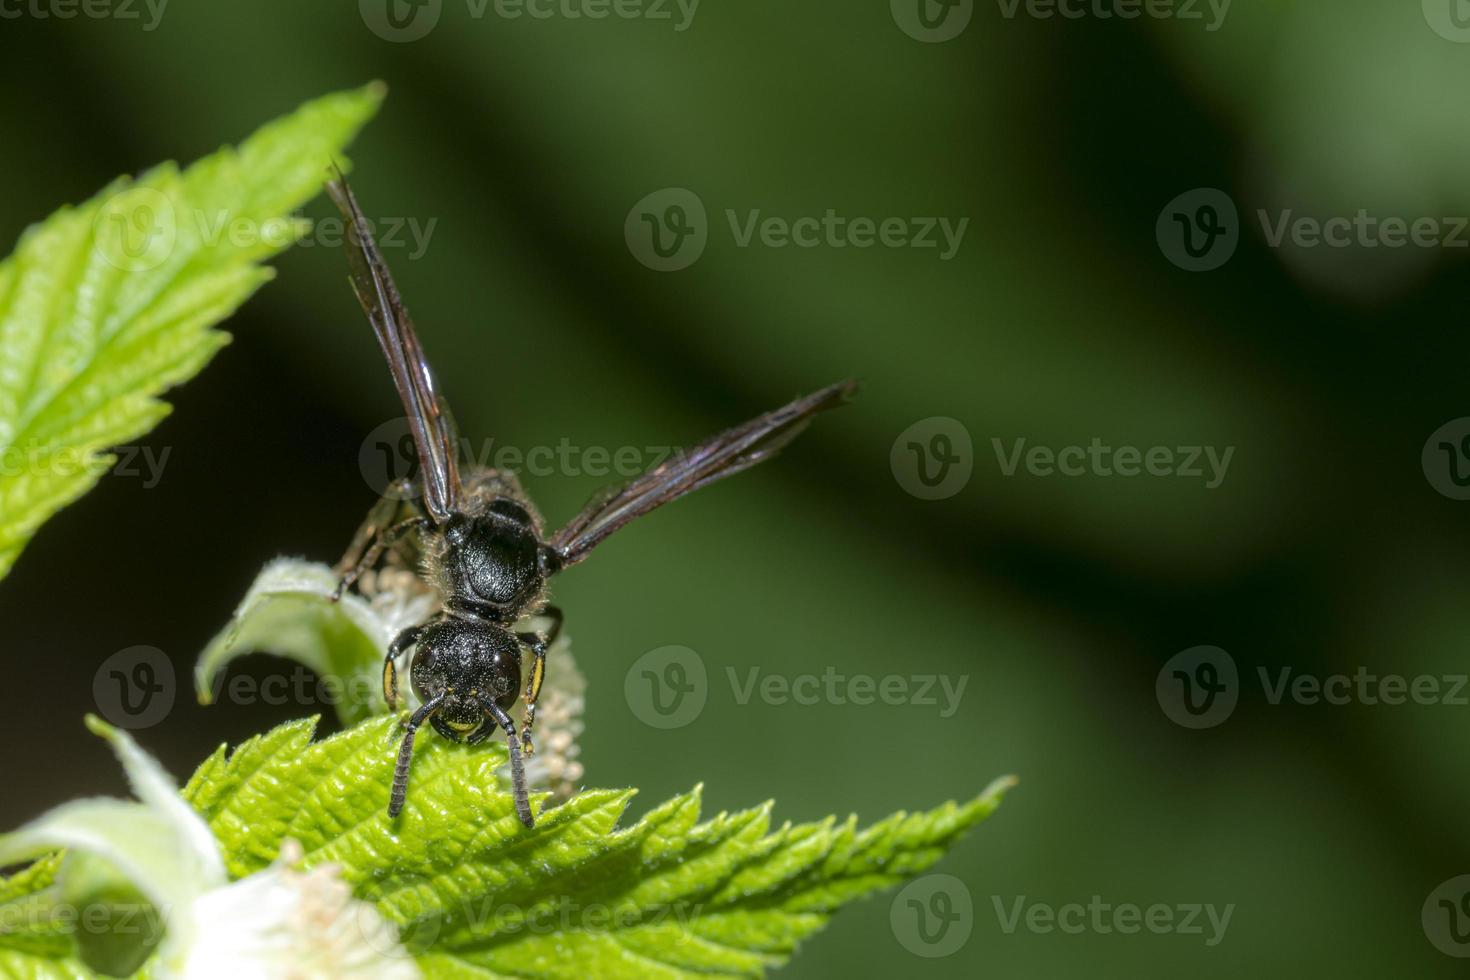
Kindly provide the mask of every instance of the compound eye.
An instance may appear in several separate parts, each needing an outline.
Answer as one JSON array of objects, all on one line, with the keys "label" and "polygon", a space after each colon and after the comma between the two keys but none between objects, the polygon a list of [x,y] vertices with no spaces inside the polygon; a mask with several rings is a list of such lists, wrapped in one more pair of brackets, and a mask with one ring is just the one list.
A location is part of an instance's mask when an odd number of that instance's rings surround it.
[{"label": "compound eye", "polygon": [[419,700],[425,702],[430,700],[442,693],[446,686],[442,672],[438,670],[438,657],[433,650],[421,649],[415,656],[410,671],[410,679],[412,687]]}]

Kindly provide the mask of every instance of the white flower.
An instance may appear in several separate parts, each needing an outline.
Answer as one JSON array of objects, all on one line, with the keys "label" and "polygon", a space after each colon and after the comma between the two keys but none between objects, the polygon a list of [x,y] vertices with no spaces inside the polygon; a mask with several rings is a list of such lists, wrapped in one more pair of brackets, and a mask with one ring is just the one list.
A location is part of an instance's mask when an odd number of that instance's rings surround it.
[{"label": "white flower", "polygon": [[355,899],[335,866],[325,865],[303,873],[293,869],[303,856],[298,843],[287,841],[276,863],[265,870],[230,883],[213,832],[180,794],[170,776],[126,734],[89,717],[88,725],[111,742],[127,773],[139,802],[105,799],[81,799],[56,808],[17,831],[0,837],[0,866],[19,862],[59,848],[94,855],[120,871],[164,915],[165,935],[149,967],[151,976],[173,980],[326,980],[349,978],[368,980],[414,980],[421,972],[398,941],[396,930],[369,904]]},{"label": "white flower", "polygon": [[422,973],[399,944],[396,927],[383,919],[372,905],[356,900],[334,865],[323,865],[302,873],[291,868],[303,856],[299,843],[288,839],[276,863],[264,871],[199,896],[191,911],[197,929],[180,974],[184,980],[214,980],[219,977],[246,980],[331,980],[342,977],[369,980],[416,980]]}]

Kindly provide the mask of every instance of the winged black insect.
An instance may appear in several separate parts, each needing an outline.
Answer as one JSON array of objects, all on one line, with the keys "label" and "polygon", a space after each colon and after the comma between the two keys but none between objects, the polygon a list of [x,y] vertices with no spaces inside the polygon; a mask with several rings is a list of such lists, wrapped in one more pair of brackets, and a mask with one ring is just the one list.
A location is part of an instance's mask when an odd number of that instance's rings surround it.
[{"label": "winged black insect", "polygon": [[[388,810],[395,817],[404,806],[416,732],[426,721],[444,738],[476,744],[501,729],[507,738],[516,812],[524,825],[533,826],[521,756],[533,753],[532,734],[547,652],[562,627],[563,613],[548,602],[548,578],[581,561],[612,533],[663,504],[771,458],[807,427],[815,413],[842,404],[857,388],[852,380],[837,383],[726,431],[601,494],[560,530],[547,534],[541,517],[511,471],[459,465],[456,428],[398,291],[350,187],[339,173],[326,187],[347,221],[346,249],[352,286],[375,332],[404,408],[419,462],[416,486],[396,488],[372,509],[339,563],[338,598],[392,549],[412,549],[424,579],[439,594],[442,611],[428,622],[405,629],[392,641],[384,660],[383,689],[390,708],[398,708],[398,660],[411,651],[410,681],[421,705],[405,720]],[[519,732],[508,712],[522,696],[526,704]],[[544,632],[523,628],[534,615],[551,623]]]}]

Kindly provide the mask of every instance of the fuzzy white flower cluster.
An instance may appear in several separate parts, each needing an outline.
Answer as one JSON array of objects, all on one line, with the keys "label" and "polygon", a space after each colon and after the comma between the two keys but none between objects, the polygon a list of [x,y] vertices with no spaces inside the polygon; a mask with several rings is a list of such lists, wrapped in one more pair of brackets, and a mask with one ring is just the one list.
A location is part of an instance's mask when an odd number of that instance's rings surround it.
[{"label": "fuzzy white flower cluster", "polygon": [[373,906],[355,899],[334,865],[322,865],[304,873],[292,869],[303,858],[299,843],[288,839],[276,863],[264,871],[199,896],[191,911],[197,929],[181,970],[183,980],[234,978],[241,980],[335,980],[349,977],[364,980],[416,980],[422,973],[400,945],[396,928],[381,917]]}]

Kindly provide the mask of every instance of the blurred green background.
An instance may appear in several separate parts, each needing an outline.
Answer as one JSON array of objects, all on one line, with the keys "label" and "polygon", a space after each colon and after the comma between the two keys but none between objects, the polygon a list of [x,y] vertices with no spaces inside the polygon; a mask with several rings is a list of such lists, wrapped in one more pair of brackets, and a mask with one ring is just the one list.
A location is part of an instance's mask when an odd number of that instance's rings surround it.
[{"label": "blurred green background", "polygon": [[[917,41],[906,0],[706,1],[686,17],[523,17],[449,0],[420,40],[385,40],[382,2],[168,3],[161,17],[41,18],[30,0],[0,18],[0,237],[161,159],[191,160],[315,95],[383,78],[389,102],[353,149],[356,188],[368,213],[434,223],[427,247],[386,250],[467,437],[520,447],[682,445],[842,376],[864,379],[857,403],[823,419],[779,461],[657,513],[555,583],[590,686],[584,754],[589,785],[639,785],[643,807],[703,779],[710,811],[776,798],[778,818],[856,812],[865,820],[976,793],[997,774],[1023,779],[1002,809],[936,869],[962,878],[974,902],[971,938],[948,958],[918,958],[894,937],[888,895],[847,911],[785,971],[791,977],[1459,976],[1463,971],[1425,938],[1420,908],[1439,883],[1468,871],[1467,707],[1270,704],[1256,673],[1445,675],[1466,670],[1468,505],[1435,492],[1419,459],[1430,433],[1469,412],[1464,250],[1272,247],[1256,215],[1445,217],[1470,214],[1470,34],[1463,0],[1342,0],[1179,7],[1203,18],[1038,17],[1002,2],[925,8],[956,34],[942,44]],[[77,794],[125,790],[108,752],[80,726],[101,661],[137,643],[166,650],[182,676],[265,561],[281,553],[334,560],[373,498],[358,468],[362,439],[400,409],[337,252],[318,243],[285,254],[277,280],[228,325],[237,341],[173,400],[178,410],[145,443],[170,455],[156,487],[119,474],[49,523],[0,590],[9,678],[1,827]],[[993,444],[1236,447],[1227,478],[1005,476]],[[961,250],[741,246],[725,215],[969,218]],[[967,686],[952,717],[929,705],[739,703],[725,668],[793,678],[833,668],[848,675],[942,675]],[[997,910],[1025,902],[1235,906],[1224,937],[1005,931]],[[1236,713],[1217,727],[1193,731],[1170,722],[1154,692],[1168,659],[1201,643],[1229,650],[1242,676]],[[692,648],[709,670],[708,705],[689,726],[665,732],[640,722],[622,692],[635,660],[666,644]],[[634,204],[666,187],[690,189],[707,209],[708,248],[688,269],[657,273],[635,259],[623,230]],[[1239,210],[1240,246],[1215,272],[1177,268],[1155,237],[1166,204],[1201,186],[1225,190]],[[896,438],[936,415],[958,420],[973,442],[973,477],[952,497],[924,501],[905,491],[889,465]],[[313,707],[195,706],[185,691],[168,719],[140,735],[181,776],[218,744]],[[603,480],[563,472],[526,481],[552,523],[566,519]]]}]

